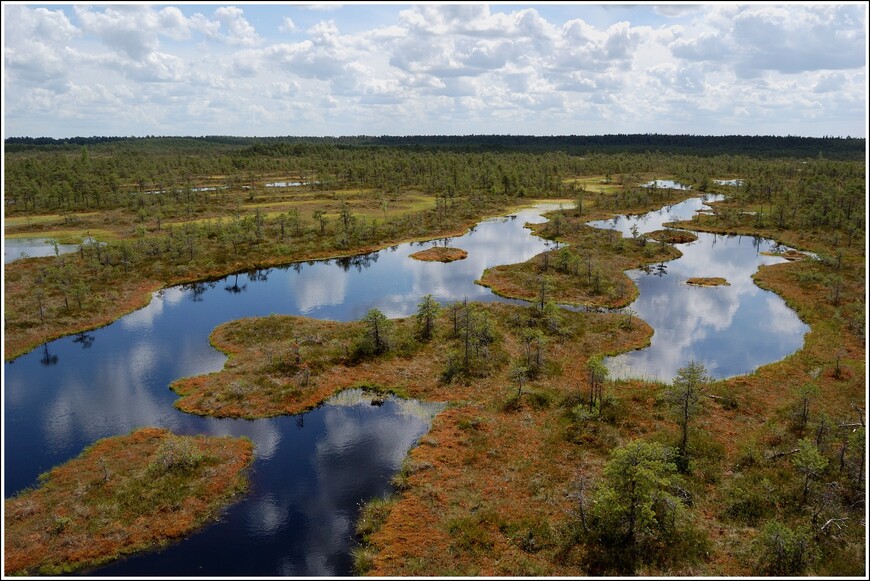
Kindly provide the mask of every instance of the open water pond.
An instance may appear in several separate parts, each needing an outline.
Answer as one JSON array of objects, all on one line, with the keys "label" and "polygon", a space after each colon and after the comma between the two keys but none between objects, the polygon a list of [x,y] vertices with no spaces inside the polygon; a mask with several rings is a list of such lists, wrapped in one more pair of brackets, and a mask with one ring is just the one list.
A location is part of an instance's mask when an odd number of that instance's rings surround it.
[{"label": "open water pond", "polygon": [[[747,373],[762,365],[781,359],[802,347],[804,335],[810,330],[779,296],[756,286],[751,277],[761,265],[785,262],[783,258],[761,254],[783,249],[770,240],[749,236],[729,236],[697,232],[698,241],[676,245],[684,256],[648,269],[627,271],[628,276],[639,286],[639,298],[629,306],[655,330],[649,347],[605,359],[606,365],[615,379],[632,377],[670,381],[679,369],[692,360],[703,363],[712,377],[721,378]],[[666,222],[690,219],[707,202],[719,200],[722,196],[706,195],[645,214],[589,223],[594,227],[615,229],[630,237],[633,226],[641,234],[660,229]],[[690,277],[724,277],[730,286],[710,287],[695,287],[685,284]]]},{"label": "open water pond", "polygon": [[744,182],[742,179],[728,179],[726,180],[713,180],[714,183],[720,185],[725,185],[737,187],[742,186]]},{"label": "open water pond", "polygon": [[649,188],[658,188],[682,190],[690,190],[691,186],[680,183],[673,180],[659,180],[657,179],[640,185],[640,187]]},{"label": "open water pond", "polygon": [[[16,260],[28,257],[43,257],[55,255],[55,247],[53,241],[49,239],[37,238],[4,238],[3,246],[4,248],[4,265]],[[57,244],[57,253],[64,254],[78,251],[80,245],[74,244]]]},{"label": "open water pond", "polygon": [[307,185],[311,182],[291,181],[278,181],[276,182],[271,182],[263,184],[266,187],[278,188],[295,187],[299,187],[305,185]]},{"label": "open water pond", "polygon": [[[167,386],[178,378],[221,370],[225,357],[208,344],[208,334],[219,324],[239,318],[281,313],[344,321],[359,319],[374,306],[390,317],[411,316],[423,295],[430,293],[443,303],[466,298],[477,301],[502,300],[474,282],[487,267],[524,261],[550,247],[547,242],[530,234],[524,223],[545,221],[540,213],[557,207],[545,205],[479,223],[463,236],[424,243],[403,244],[371,254],[345,259],[312,262],[229,276],[216,281],[171,288],[156,294],[149,305],[101,329],[52,341],[4,365],[4,413],[5,493],[8,497],[37,482],[37,475],[74,457],[99,438],[126,433],[140,426],[164,427],[180,434],[245,435],[256,445],[251,494],[230,508],[222,521],[163,551],[139,555],[93,572],[102,575],[349,575],[354,523],[359,504],[386,491],[406,452],[426,429],[437,408],[417,402],[390,400],[380,407],[369,406],[362,396],[349,394],[305,415],[297,428],[297,417],[283,417],[252,421],[205,418],[181,413],[172,406],[176,396]],[[610,365],[666,379],[691,357],[703,361],[715,376],[733,375],[781,358],[800,347],[806,328],[775,294],[756,288],[749,278],[759,264],[782,260],[758,255],[773,244],[746,237],[726,238],[703,234],[697,243],[680,246],[686,256],[647,273],[630,272],[640,287],[640,298],[632,307],[656,329],[652,347],[610,361]],[[627,233],[635,223],[641,232],[658,229],[662,222],[691,216],[703,203],[697,198],[652,213],[603,223]],[[465,249],[469,258],[451,263],[419,262],[408,255],[437,243]],[[685,276],[702,276],[711,271],[730,280],[732,287],[706,289],[686,288]]]},{"label": "open water pond", "polygon": [[159,552],[143,553],[90,572],[102,576],[156,576],[160,575],[221,576],[334,576],[351,574],[356,519],[361,505],[370,499],[389,495],[391,477],[398,471],[409,448],[427,431],[434,415],[444,406],[390,397],[378,407],[361,390],[348,390],[335,395],[322,406],[299,416],[274,418],[252,422],[229,421],[255,437],[257,457],[248,494],[228,509],[219,522]]},{"label": "open water pond", "polygon": [[[127,433],[140,426],[159,426],[181,434],[246,435],[255,443],[257,457],[253,467],[254,495],[230,510],[233,525],[209,528],[175,548],[123,562],[111,574],[182,574],[231,574],[234,570],[246,574],[349,575],[354,522],[359,503],[382,493],[415,439],[428,429],[429,422],[403,412],[415,402],[395,402],[376,410],[357,406],[343,410],[331,405],[305,416],[305,430],[297,430],[293,417],[251,421],[204,418],[181,413],[172,406],[177,396],[167,386],[177,378],[221,370],[226,357],[209,345],[208,336],[218,324],[239,318],[282,313],[345,321],[358,319],[375,306],[391,317],[413,315],[422,296],[429,292],[442,302],[457,300],[499,300],[486,288],[473,283],[487,267],[525,260],[545,250],[549,243],[530,234],[523,224],[543,220],[540,213],[558,206],[548,205],[480,223],[463,236],[425,243],[403,244],[371,254],[348,259],[320,261],[234,275],[213,282],[174,287],[156,294],[149,305],[101,329],[52,341],[4,365],[4,399],[5,493],[8,497],[37,482],[37,475],[74,457],[98,438]],[[448,243],[468,250],[468,259],[448,264],[415,261],[408,255],[428,246]],[[325,461],[314,460],[330,439],[377,450],[366,452],[369,456],[389,459],[363,463],[358,454],[327,455]],[[375,413],[375,437],[351,420],[364,412]],[[300,537],[287,538],[286,531],[307,524],[308,544],[299,549]],[[221,566],[201,570],[202,555]],[[236,558],[247,564],[239,569],[227,564]],[[324,437],[318,421],[331,431]],[[188,560],[188,552],[201,554]]]}]

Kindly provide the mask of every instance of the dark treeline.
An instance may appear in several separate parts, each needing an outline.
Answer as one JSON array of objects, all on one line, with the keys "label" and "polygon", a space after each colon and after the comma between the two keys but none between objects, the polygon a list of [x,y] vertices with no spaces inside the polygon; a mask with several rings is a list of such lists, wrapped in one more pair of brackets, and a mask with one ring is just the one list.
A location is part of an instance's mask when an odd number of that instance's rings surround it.
[{"label": "dark treeline", "polygon": [[648,151],[705,156],[729,154],[762,157],[825,157],[831,159],[864,159],[866,150],[866,140],[862,138],[779,136],[750,136],[738,135],[716,136],[649,134],[586,135],[541,136],[501,135],[427,136],[377,136],[299,137],[294,136],[264,137],[209,136],[193,137],[75,137],[62,139],[21,137],[6,138],[7,151],[21,151],[41,147],[58,148],[119,142],[168,141],[176,144],[180,142],[250,147],[252,153],[270,153],[275,146],[306,144],[342,147],[364,147],[381,146],[434,150],[556,152],[563,152],[574,155],[586,155],[594,153],[640,153]]}]

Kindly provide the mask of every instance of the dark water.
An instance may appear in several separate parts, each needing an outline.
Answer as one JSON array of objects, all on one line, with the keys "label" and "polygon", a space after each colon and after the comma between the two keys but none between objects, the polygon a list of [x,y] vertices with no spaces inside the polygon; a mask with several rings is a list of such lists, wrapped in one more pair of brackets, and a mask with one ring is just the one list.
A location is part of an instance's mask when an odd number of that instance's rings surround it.
[{"label": "dark water", "polygon": [[[749,236],[731,236],[697,233],[697,242],[676,245],[684,256],[651,269],[627,271],[628,276],[639,286],[639,298],[629,306],[655,330],[650,347],[606,359],[612,378],[636,377],[669,381],[676,375],[676,371],[692,360],[702,362],[713,377],[722,378],[747,373],[764,364],[779,360],[802,347],[804,335],[810,330],[784,302],[779,296],[756,286],[751,278],[760,265],[784,262],[783,258],[761,255],[778,248],[772,241]],[[718,200],[721,196],[705,195],[648,214],[592,223],[596,227],[615,228],[628,237],[634,225],[640,234],[659,229],[667,222],[687,219],[703,207],[703,201]],[[692,277],[724,277],[731,285],[705,288],[686,285],[685,281]]]},{"label": "dark water", "polygon": [[[256,446],[253,495],[229,510],[226,521],[163,553],[143,555],[112,567],[111,574],[228,574],[233,571],[248,574],[349,575],[353,525],[360,501],[382,494],[414,440],[429,427],[429,414],[407,414],[406,409],[432,409],[415,402],[394,402],[377,409],[365,405],[342,409],[330,404],[305,416],[305,429],[297,429],[294,417],[252,421],[202,418],[178,412],[172,405],[177,396],[167,388],[177,378],[221,370],[225,357],[208,344],[208,335],[217,325],[230,320],[273,313],[300,314],[331,320],[356,320],[375,306],[392,318],[413,314],[422,296],[431,292],[439,301],[497,299],[487,289],[473,283],[488,266],[525,260],[547,248],[547,242],[529,235],[525,222],[543,221],[538,210],[524,210],[513,216],[482,222],[464,236],[427,243],[402,245],[354,259],[321,261],[230,276],[216,282],[171,288],[156,295],[148,306],[98,330],[50,342],[4,366],[4,400],[5,493],[7,497],[37,482],[37,475],[73,457],[99,438],[126,433],[139,426],[160,426],[182,434],[246,435]],[[469,251],[468,259],[447,264],[418,262],[407,255],[432,245],[449,243]]]},{"label": "dark water", "polygon": [[389,480],[399,469],[408,449],[427,431],[432,418],[443,406],[389,398],[382,406],[372,406],[369,399],[360,390],[348,390],[331,399],[327,404],[302,416],[277,418],[247,423],[258,431],[257,461],[251,476],[251,491],[238,503],[230,507],[220,521],[185,540],[156,553],[141,554],[91,572],[103,576],[152,576],[169,575],[214,576],[256,576],[347,575],[352,569],[351,547],[355,546],[354,531],[359,507],[371,498],[386,496],[390,491]]},{"label": "dark water", "polygon": [[[256,446],[251,495],[229,509],[223,521],[162,552],[140,555],[95,572],[101,575],[349,575],[353,524],[361,501],[383,494],[408,449],[428,427],[433,408],[414,402],[389,402],[379,409],[364,403],[329,404],[305,415],[302,429],[292,417],[250,421],[201,418],[178,412],[172,405],[176,397],[167,386],[177,378],[221,370],[225,358],[208,344],[208,335],[218,324],[239,318],[281,313],[344,321],[358,319],[375,306],[391,317],[413,315],[422,296],[430,292],[443,303],[455,300],[501,300],[474,282],[487,267],[524,261],[548,248],[546,242],[529,234],[523,223],[540,220],[544,208],[481,223],[463,237],[420,244],[406,244],[361,257],[308,263],[230,276],[215,282],[171,288],[157,294],[149,305],[101,329],[52,341],[4,366],[4,481],[6,498],[37,482],[38,474],[66,461],[99,438],[122,434],[141,426],[160,426],[182,434],[246,435]],[[745,350],[760,359],[755,365],[777,360],[800,347],[804,327],[778,297],[740,280],[757,267],[759,246],[746,237],[730,244],[739,252],[733,257],[722,238],[682,248],[689,258],[665,264],[669,277],[631,273],[641,286],[641,298],[632,307],[657,330],[652,347],[663,349],[665,364],[651,373],[664,378],[688,356],[710,357],[700,349],[723,349],[711,367],[714,374],[746,372]],[[642,232],[658,228],[661,222],[690,216],[702,203],[692,200],[647,215],[605,224],[627,230],[636,222]],[[708,269],[715,263],[739,292],[732,297],[727,289],[681,289],[678,278],[691,268]],[[469,251],[468,259],[446,264],[415,261],[407,256],[430,245],[447,244]],[[755,328],[743,322],[736,332],[743,342],[712,342],[715,335],[728,332],[734,321],[755,320]],[[667,296],[697,292],[693,299],[679,298],[668,304]],[[748,309],[746,316],[731,316],[733,310]],[[649,305],[648,294],[664,288]],[[669,322],[683,324],[675,332],[668,329]]]}]

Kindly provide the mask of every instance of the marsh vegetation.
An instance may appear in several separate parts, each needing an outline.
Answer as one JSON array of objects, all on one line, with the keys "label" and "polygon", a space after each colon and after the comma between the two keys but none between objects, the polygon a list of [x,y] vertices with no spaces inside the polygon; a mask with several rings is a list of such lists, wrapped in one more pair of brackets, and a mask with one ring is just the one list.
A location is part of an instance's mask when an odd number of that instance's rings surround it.
[{"label": "marsh vegetation", "polygon": [[[6,269],[5,353],[8,360],[52,337],[104,324],[146,302],[151,291],[177,282],[198,280],[247,268],[371,250],[401,240],[440,237],[533,198],[571,199],[533,230],[559,245],[521,264],[491,268],[480,279],[499,293],[528,300],[527,306],[454,301],[443,304],[415,296],[416,315],[392,320],[376,309],[343,323],[275,315],[219,325],[210,338],[229,358],[222,372],[177,380],[178,407],[194,414],[251,418],[297,413],[350,386],[447,403],[394,480],[395,495],[365,507],[358,528],[363,543],[356,552],[356,572],[380,575],[865,575],[866,444],[865,353],[866,236],[864,163],[838,142],[830,155],[749,157],[734,150],[687,153],[525,150],[508,139],[504,148],[478,143],[468,152],[451,145],[330,143],[321,141],[258,144],[181,140],[18,148],[7,152],[7,233],[70,240],[89,234],[106,245],[83,243],[75,254],[13,262]],[[638,291],[623,270],[667,264],[692,237],[687,231],[762,236],[801,251],[800,259],[759,268],[754,283],[779,295],[811,329],[798,352],[745,374],[715,380],[693,360],[681,361],[674,381],[614,379],[604,364],[605,356],[646,345],[653,330],[632,312],[565,312],[556,302],[612,307],[630,304]],[[651,233],[598,230],[586,222],[673,204],[702,189],[726,195],[706,212]],[[693,186],[693,191],[658,186],[666,179]]]},{"label": "marsh vegetation", "polygon": [[126,554],[161,547],[190,533],[206,523],[219,517],[224,507],[245,492],[247,484],[246,469],[253,459],[253,446],[250,440],[224,437],[180,436],[158,428],[142,428],[127,435],[99,440],[76,458],[43,474],[38,488],[25,491],[5,501],[4,539],[5,575],[56,575],[102,564]]}]

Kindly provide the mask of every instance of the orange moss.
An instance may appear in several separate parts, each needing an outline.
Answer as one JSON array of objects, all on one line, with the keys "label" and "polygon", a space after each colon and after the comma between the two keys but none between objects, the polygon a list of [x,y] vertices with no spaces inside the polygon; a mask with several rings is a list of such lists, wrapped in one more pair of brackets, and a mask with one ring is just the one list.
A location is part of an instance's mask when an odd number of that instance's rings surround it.
[{"label": "orange moss", "polygon": [[5,502],[5,575],[57,574],[99,565],[125,554],[154,548],[189,533],[216,515],[236,495],[246,487],[245,470],[253,459],[253,446],[249,440],[224,437],[178,436],[160,428],[143,428],[126,435],[99,440],[79,456],[43,475],[40,488],[25,491]]},{"label": "orange moss", "polygon": [[424,261],[451,262],[467,258],[468,254],[465,250],[447,247],[434,247],[411,254],[410,257],[419,260]]},{"label": "orange moss", "polygon": [[[523,263],[499,266],[487,269],[476,283],[488,287],[499,296],[534,301],[540,298],[541,278],[546,279],[546,298],[561,304],[614,308],[626,306],[637,298],[637,287],[624,271],[673,260],[681,256],[681,252],[672,245],[652,242],[639,243],[623,239],[621,234],[578,224],[564,233],[558,240],[568,243],[568,248],[544,252]],[[548,235],[547,224],[535,224],[530,227],[542,235]],[[567,268],[560,265],[560,253],[573,254],[573,263],[565,261]]]},{"label": "orange moss", "polygon": [[[219,402],[235,380],[267,385],[274,379],[265,371],[271,353],[274,362],[279,344],[292,344],[292,337],[309,337],[321,345],[334,345],[333,360],[313,350],[308,352],[310,367],[319,371],[309,386],[276,403],[253,390],[241,401],[223,404],[217,411],[250,417],[297,412],[316,404],[338,390],[361,383],[396,389],[418,399],[451,402],[406,461],[404,490],[380,530],[370,536],[370,549],[375,575],[431,575],[464,574],[493,575],[574,574],[572,567],[553,564],[556,547],[551,539],[538,538],[542,550],[528,553],[528,534],[556,535],[572,502],[568,497],[576,468],[587,453],[564,441],[559,401],[587,390],[585,362],[592,353],[611,353],[644,346],[653,330],[637,319],[631,329],[621,328],[618,314],[564,312],[560,334],[549,336],[546,349],[547,371],[526,385],[518,411],[505,411],[505,404],[517,391],[508,377],[507,361],[490,375],[448,384],[439,379],[448,355],[449,313],[442,313],[435,338],[406,356],[388,355],[354,365],[342,359],[342,341],[353,335],[355,323],[338,323],[283,316],[240,320],[217,327],[211,337],[214,346],[232,355],[221,372],[180,381],[174,387],[182,395],[178,407],[200,413],[213,413],[207,402]],[[521,328],[511,322],[533,310],[504,304],[477,305],[488,312],[499,340],[491,349],[506,352],[506,360],[525,358]],[[414,319],[394,320],[397,337],[410,330]],[[582,460],[592,466],[601,464],[600,458]]]},{"label": "orange moss", "polygon": [[668,229],[661,230],[656,230],[645,235],[649,238],[661,242],[672,244],[676,244],[693,242],[697,240],[697,235],[684,230]]},{"label": "orange moss", "polygon": [[703,287],[724,286],[730,286],[730,283],[725,278],[719,277],[693,277],[686,280],[686,284],[690,285]]}]

